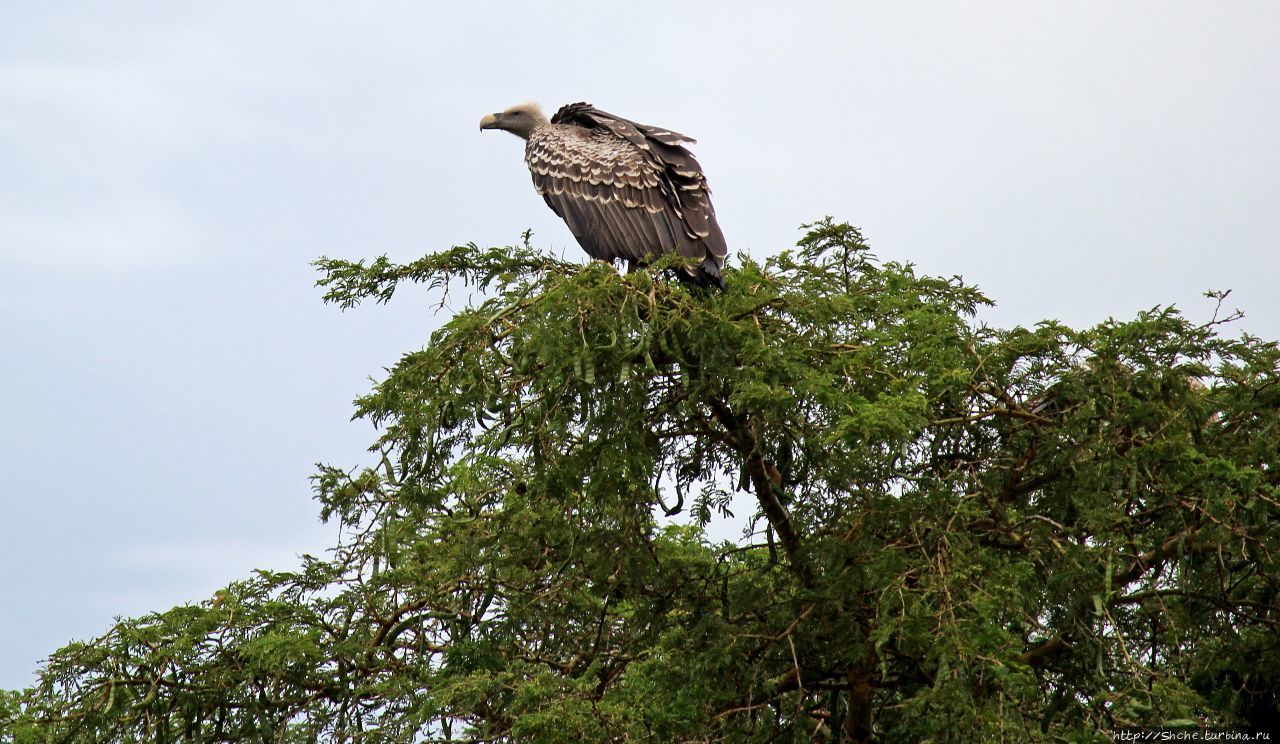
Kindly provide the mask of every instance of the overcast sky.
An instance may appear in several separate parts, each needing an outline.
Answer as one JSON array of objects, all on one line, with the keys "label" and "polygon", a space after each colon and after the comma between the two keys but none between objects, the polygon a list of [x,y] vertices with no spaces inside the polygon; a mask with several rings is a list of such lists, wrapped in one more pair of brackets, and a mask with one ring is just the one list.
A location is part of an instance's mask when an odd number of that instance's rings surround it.
[{"label": "overcast sky", "polygon": [[571,235],[534,193],[515,137],[476,129],[481,115],[533,98],[549,109],[576,100],[695,136],[730,247],[760,258],[794,243],[799,225],[828,214],[861,226],[879,255],[977,283],[999,304],[983,318],[1002,327],[1054,317],[1081,326],[1174,302],[1195,319],[1211,315],[1204,289],[1234,289],[1230,304],[1247,312],[1243,330],[1280,338],[1280,60],[1280,3],[1183,2],[965,3],[471,3],[469,10],[421,2],[56,3],[7,0],[0,8],[0,535],[0,688],[27,685],[43,656],[70,640],[97,636],[117,617],[199,600],[256,567],[284,569],[336,542],[336,527],[319,525],[308,478],[317,462],[359,466],[375,432],[349,420],[352,400],[440,322],[423,292],[345,313],[321,304],[310,262],[318,256],[410,258],[457,243],[508,244],[532,227],[536,244],[581,257]]}]

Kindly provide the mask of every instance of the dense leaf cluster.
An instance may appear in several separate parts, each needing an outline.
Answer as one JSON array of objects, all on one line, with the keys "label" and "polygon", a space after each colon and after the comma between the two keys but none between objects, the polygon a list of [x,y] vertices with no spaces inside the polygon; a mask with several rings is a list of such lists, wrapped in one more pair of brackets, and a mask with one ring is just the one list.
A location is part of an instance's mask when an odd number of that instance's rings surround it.
[{"label": "dense leaf cluster", "polygon": [[[204,602],[121,622],[100,638],[56,651],[33,689],[0,697],[0,742],[71,741],[794,741],[1091,740],[1128,725],[1267,725],[1276,721],[1280,678],[1280,348],[1254,338],[1225,339],[1216,320],[1197,326],[1169,308],[1078,332],[1055,323],[999,331],[972,320],[985,297],[960,281],[918,276],[910,266],[873,260],[856,228],[827,221],[812,225],[796,250],[728,272],[725,292],[700,292],[665,279],[662,267],[621,276],[602,264],[566,264],[529,248],[456,248],[403,266],[322,260],[327,299],[348,308],[367,298],[385,302],[404,280],[488,298],[454,314],[421,350],[407,354],[357,407],[381,431],[369,469],[323,468],[315,481],[323,515],[344,525],[343,544],[292,573],[259,573]],[[710,538],[729,511],[754,517],[740,540]]]}]

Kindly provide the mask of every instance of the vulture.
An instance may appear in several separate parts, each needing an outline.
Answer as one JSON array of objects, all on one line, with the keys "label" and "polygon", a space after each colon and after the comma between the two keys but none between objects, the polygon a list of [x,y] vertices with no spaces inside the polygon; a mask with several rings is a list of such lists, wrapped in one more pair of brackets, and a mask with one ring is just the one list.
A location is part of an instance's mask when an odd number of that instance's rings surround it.
[{"label": "vulture", "polygon": [[563,106],[549,121],[537,104],[528,102],[482,118],[479,129],[502,129],[525,139],[525,157],[535,188],[554,212],[565,221],[580,245],[592,258],[610,263],[621,258],[631,267],[643,265],[661,255],[673,252],[699,262],[676,271],[678,279],[702,287],[723,287],[722,270],[727,248],[710,200],[710,191],[701,168],[686,146],[696,140],[663,128],[636,123],[581,102]]}]

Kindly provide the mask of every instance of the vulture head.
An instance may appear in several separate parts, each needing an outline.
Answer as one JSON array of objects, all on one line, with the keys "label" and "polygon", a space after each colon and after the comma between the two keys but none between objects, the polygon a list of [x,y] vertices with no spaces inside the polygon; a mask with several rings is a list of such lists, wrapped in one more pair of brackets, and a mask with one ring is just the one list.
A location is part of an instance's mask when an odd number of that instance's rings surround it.
[{"label": "vulture head", "polygon": [[526,140],[536,127],[550,123],[538,104],[530,102],[513,106],[502,112],[486,115],[480,120],[480,129],[498,129],[508,131]]}]

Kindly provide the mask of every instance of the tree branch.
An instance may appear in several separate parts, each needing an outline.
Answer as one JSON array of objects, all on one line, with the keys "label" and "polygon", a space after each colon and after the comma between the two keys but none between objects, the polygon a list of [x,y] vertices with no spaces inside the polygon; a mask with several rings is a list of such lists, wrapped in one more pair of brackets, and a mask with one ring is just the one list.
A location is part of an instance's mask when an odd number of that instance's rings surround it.
[{"label": "tree branch", "polygon": [[[1021,663],[1038,668],[1048,663],[1071,647],[1073,639],[1073,632],[1080,618],[1086,613],[1093,603],[1093,593],[1086,592],[1079,597],[1064,621],[1064,628],[1052,637],[1023,653],[1018,659]],[[1136,557],[1126,569],[1113,575],[1112,582],[1117,588],[1136,580],[1150,569],[1159,565],[1182,544],[1181,555],[1195,553],[1202,549],[1194,544],[1198,530],[1180,532],[1167,538],[1157,547]]]},{"label": "tree branch", "polygon": [[801,537],[781,499],[781,473],[764,457],[755,426],[743,415],[734,413],[727,403],[714,398],[709,400],[709,404],[716,419],[729,435],[726,440],[744,457],[744,466],[761,509],[778,537],[790,565],[805,586],[812,587],[814,579],[811,569],[801,554]]}]

